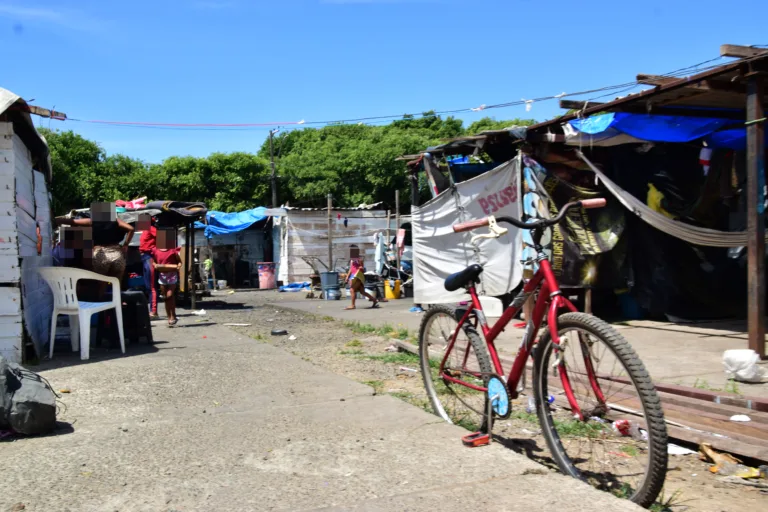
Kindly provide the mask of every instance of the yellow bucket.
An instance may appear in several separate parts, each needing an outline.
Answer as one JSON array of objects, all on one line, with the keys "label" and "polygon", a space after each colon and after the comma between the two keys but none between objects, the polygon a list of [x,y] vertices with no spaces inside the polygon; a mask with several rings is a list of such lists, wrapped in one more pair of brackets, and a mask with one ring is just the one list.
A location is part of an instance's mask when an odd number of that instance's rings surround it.
[{"label": "yellow bucket", "polygon": [[401,280],[385,280],[385,298],[390,299],[399,299],[401,294]]}]

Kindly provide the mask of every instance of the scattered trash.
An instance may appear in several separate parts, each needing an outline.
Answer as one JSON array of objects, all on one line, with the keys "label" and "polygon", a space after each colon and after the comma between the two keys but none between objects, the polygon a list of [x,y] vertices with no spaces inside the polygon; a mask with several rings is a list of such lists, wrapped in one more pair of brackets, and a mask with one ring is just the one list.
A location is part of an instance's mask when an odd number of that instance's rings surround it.
[{"label": "scattered trash", "polygon": [[409,309],[409,312],[414,313],[423,313],[424,311],[421,307],[417,306],[413,306],[413,307]]},{"label": "scattered trash", "polygon": [[203,339],[207,339],[207,336],[205,335],[202,336]]},{"label": "scattered trash", "polygon": [[419,370],[401,366],[399,369],[399,370],[404,371],[418,373],[419,371]]},{"label": "scattered trash", "polygon": [[526,407],[526,411],[528,414],[532,414],[536,412],[536,407],[535,400],[533,396],[529,396],[528,399]]},{"label": "scattered trash", "polygon": [[751,419],[748,415],[739,414],[730,417],[730,421],[739,422],[747,422],[751,421]]},{"label": "scattered trash", "polygon": [[22,503],[20,502],[13,505],[10,510],[12,512],[19,512],[25,510],[26,506]]},{"label": "scattered trash", "polygon": [[297,340],[297,337],[294,335],[290,335],[288,339],[291,341],[293,341]]},{"label": "scattered trash", "polygon": [[273,322],[276,320],[272,318],[269,319],[267,319],[267,322]]},{"label": "scattered trash", "polygon": [[648,441],[648,435],[646,431],[639,428],[638,424],[625,419],[620,420],[613,421],[612,427],[613,431],[617,434],[624,437],[630,437],[637,441]]},{"label": "scattered trash", "polygon": [[385,352],[397,352],[399,351],[398,347],[393,344],[392,344],[385,349]]},{"label": "scattered trash", "polygon": [[288,334],[287,330],[283,329],[274,329],[271,331],[271,335],[275,336],[279,336],[288,335]]},{"label": "scattered trash", "polygon": [[753,350],[749,349],[735,349],[731,350],[726,350],[723,355],[723,364],[727,377],[742,382],[750,382],[755,383],[768,382],[768,374],[766,374],[766,370],[759,365],[760,359],[759,355]]},{"label": "scattered trash", "polygon": [[710,472],[723,476],[734,476],[740,478],[761,478],[761,473],[760,469],[744,465],[741,460],[727,453],[721,453],[714,450],[709,443],[702,443],[700,446],[700,459],[714,463],[709,469]]},{"label": "scattered trash", "polygon": [[760,477],[764,479],[768,479],[768,465],[762,465],[758,467],[758,468],[760,472]]},{"label": "scattered trash", "polygon": [[201,310],[193,311],[192,312],[193,315],[200,316],[204,316],[207,314],[206,310],[202,309]]},{"label": "scattered trash", "polygon": [[59,390],[59,393],[66,394],[70,394],[71,392],[71,390],[67,388],[64,388]]},{"label": "scattered trash", "polygon": [[693,450],[677,445],[673,443],[669,443],[667,448],[668,454],[673,455],[690,455],[698,453]]},{"label": "scattered trash", "polygon": [[233,290],[231,290],[226,293],[229,295],[231,295],[235,293],[235,291]]},{"label": "scattered trash", "polygon": [[747,480],[734,476],[722,476],[717,479],[726,483],[738,484],[748,486],[755,487],[763,489],[768,489],[768,484],[751,480]]},{"label": "scattered trash", "polygon": [[243,327],[251,326],[253,324],[249,323],[225,323],[222,325],[226,326]]}]

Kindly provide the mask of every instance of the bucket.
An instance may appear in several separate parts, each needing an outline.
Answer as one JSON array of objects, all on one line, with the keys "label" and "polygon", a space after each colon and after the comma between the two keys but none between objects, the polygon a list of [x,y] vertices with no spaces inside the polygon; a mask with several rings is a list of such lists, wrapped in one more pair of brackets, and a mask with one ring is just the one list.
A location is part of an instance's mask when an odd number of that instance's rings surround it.
[{"label": "bucket", "polygon": [[329,287],[324,289],[325,300],[341,300],[341,292],[339,286]]},{"label": "bucket", "polygon": [[257,264],[259,281],[258,286],[261,289],[275,289],[275,263],[271,262],[258,262]]},{"label": "bucket", "polygon": [[209,290],[213,290],[214,288],[214,282],[213,278],[209,278],[207,281],[207,289]]},{"label": "bucket", "polygon": [[339,277],[338,272],[321,272],[320,274],[321,286],[324,291],[328,287],[337,287],[338,289],[339,283]]},{"label": "bucket", "polygon": [[385,280],[385,297],[388,299],[400,299],[400,292],[401,280]]},{"label": "bucket", "polygon": [[217,283],[218,289],[223,289],[227,287],[227,281],[225,280],[218,280]]}]

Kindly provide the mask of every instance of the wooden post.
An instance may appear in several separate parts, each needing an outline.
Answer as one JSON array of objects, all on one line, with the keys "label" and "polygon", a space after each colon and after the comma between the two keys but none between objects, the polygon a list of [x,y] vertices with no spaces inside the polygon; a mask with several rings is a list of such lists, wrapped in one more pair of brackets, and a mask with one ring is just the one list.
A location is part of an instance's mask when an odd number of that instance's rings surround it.
[{"label": "wooden post", "polygon": [[328,256],[329,262],[328,267],[328,271],[331,272],[335,271],[333,263],[333,251],[332,232],[333,228],[332,219],[332,204],[333,200],[331,192],[327,196],[328,222]]},{"label": "wooden post", "polygon": [[[395,204],[396,210],[395,214],[396,218],[396,237],[398,236],[400,227],[400,215],[399,211],[400,201],[400,197],[399,190],[395,190]],[[397,243],[395,244],[397,267],[398,278],[400,278],[400,263],[401,265],[399,247],[397,247]]]},{"label": "wooden post", "polygon": [[[211,276],[213,280],[213,290],[215,290],[217,286],[217,283],[215,271],[215,261],[210,237],[206,237],[206,240],[210,258],[212,262],[211,269]],[[206,214],[205,222],[206,226],[208,225],[207,216]]]},{"label": "wooden post", "polygon": [[411,206],[414,207],[419,206],[419,200],[420,198],[418,182],[418,175],[417,166],[411,169],[410,177],[411,191]]},{"label": "wooden post", "polygon": [[587,288],[585,292],[585,305],[584,307],[585,311],[584,312],[588,314],[592,314],[592,290],[591,288]]},{"label": "wooden post", "polygon": [[194,220],[190,225],[190,243],[191,247],[190,254],[190,268],[191,270],[189,274],[189,287],[191,295],[191,309],[194,310],[196,309],[196,305],[195,274],[195,260],[194,256],[195,250],[195,233]]},{"label": "wooden post", "polygon": [[763,86],[761,74],[752,73],[748,75],[747,92],[747,216],[748,256],[748,347],[758,353],[761,359],[765,359],[765,271],[764,267],[765,257],[765,149],[765,116],[763,102]]}]

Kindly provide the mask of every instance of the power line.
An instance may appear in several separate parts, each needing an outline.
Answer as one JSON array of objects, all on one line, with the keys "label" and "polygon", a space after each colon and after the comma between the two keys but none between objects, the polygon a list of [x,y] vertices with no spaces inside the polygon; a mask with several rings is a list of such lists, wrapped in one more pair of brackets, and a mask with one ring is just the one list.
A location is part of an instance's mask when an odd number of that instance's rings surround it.
[{"label": "power line", "polygon": [[[612,85],[571,93],[566,93],[481,106],[438,111],[430,110],[412,114],[398,114],[323,121],[290,121],[258,123],[176,123],[87,120],[72,118],[66,119],[71,121],[114,126],[185,131],[244,131],[267,130],[277,126],[283,126],[288,125],[294,129],[304,126],[348,125],[353,123],[367,125],[373,125],[408,118],[418,119],[430,115],[446,115],[475,112],[519,106],[556,99],[606,92],[589,100],[597,99],[629,91],[639,86],[648,85],[635,81]],[[725,57],[719,56],[666,73],[658,76],[669,78],[677,78],[685,76],[694,69],[697,73],[719,67],[720,65],[703,66],[723,59]],[[765,56],[760,55],[740,60],[745,63]],[[764,45],[753,45],[759,47]]]}]

